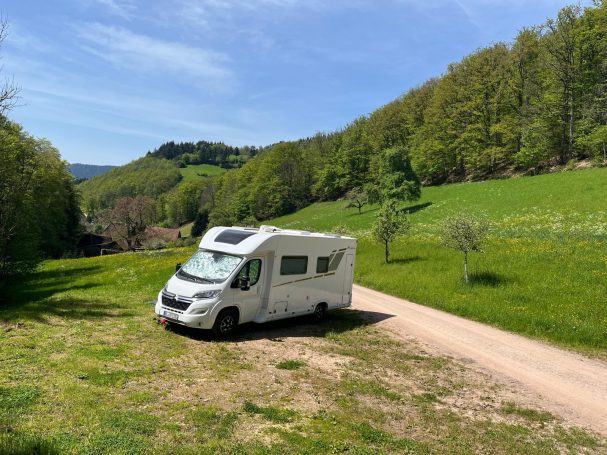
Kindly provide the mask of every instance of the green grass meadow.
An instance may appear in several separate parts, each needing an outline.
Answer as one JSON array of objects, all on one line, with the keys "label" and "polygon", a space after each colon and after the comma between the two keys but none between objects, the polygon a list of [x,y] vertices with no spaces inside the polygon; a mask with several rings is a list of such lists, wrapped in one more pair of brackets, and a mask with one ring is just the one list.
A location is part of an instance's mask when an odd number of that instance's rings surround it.
[{"label": "green grass meadow", "polygon": [[483,378],[467,375],[463,367],[445,358],[429,355],[414,343],[399,343],[368,323],[356,310],[342,310],[330,313],[321,325],[304,320],[289,320],[254,328],[243,328],[234,339],[219,342],[198,331],[166,331],[155,321],[151,302],[174,269],[174,264],[190,256],[192,247],[155,252],[133,253],[93,258],[46,261],[35,273],[8,284],[0,306],[0,455],[65,453],[78,454],[330,454],[465,454],[474,453],[519,454],[599,453],[607,447],[602,437],[563,424],[555,416],[500,397],[500,389]]},{"label": "green grass meadow", "polygon": [[[372,239],[370,233],[378,208],[366,205],[359,216],[357,209],[345,209],[346,201],[318,203],[293,214],[266,223],[288,228],[332,231],[341,227],[359,238],[355,278],[359,284],[519,333],[543,339],[605,357],[607,345],[607,169],[590,169],[546,175],[424,188],[421,200],[409,205],[411,228],[410,234],[395,241],[391,249],[392,263],[384,265],[382,245]],[[491,232],[484,253],[471,256],[472,279],[470,284],[463,283],[462,255],[443,247],[440,240],[441,224],[445,217],[462,212],[484,217],[491,223]]]},{"label": "green grass meadow", "polygon": [[226,170],[218,166],[207,164],[201,164],[197,165],[188,165],[187,167],[178,169],[183,177],[183,181],[187,181],[199,179],[203,176],[199,175],[200,174],[208,176],[221,175]]}]

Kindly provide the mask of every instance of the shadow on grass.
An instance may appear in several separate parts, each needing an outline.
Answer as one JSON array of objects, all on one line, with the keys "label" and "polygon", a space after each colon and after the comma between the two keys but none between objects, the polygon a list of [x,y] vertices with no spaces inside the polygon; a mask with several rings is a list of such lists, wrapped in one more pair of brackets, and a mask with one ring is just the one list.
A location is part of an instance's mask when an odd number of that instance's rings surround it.
[{"label": "shadow on grass", "polygon": [[[341,333],[353,330],[360,327],[371,325],[392,317],[392,314],[357,310],[338,310],[328,312],[325,319],[319,323],[312,322],[309,316],[304,316],[259,324],[249,323],[239,326],[237,332],[232,336],[226,339],[226,342],[259,340],[264,339],[277,342],[281,342],[283,338],[294,337],[325,337],[327,333]],[[225,341],[215,338],[211,331],[190,328],[178,325],[170,325],[171,330],[183,336],[202,341]]]},{"label": "shadow on grass", "polygon": [[419,204],[407,207],[402,208],[401,210],[406,213],[411,214],[415,213],[424,209],[432,205],[432,202],[427,202],[425,203]]},{"label": "shadow on grass", "polygon": [[[379,207],[374,207],[372,208],[362,209],[360,213],[359,214],[358,209],[354,208],[354,212],[348,214],[344,216],[348,217],[357,217],[363,215],[367,213],[374,212],[379,210]],[[349,210],[353,208],[348,208],[344,210]]]},{"label": "shadow on grass", "polygon": [[101,269],[99,266],[88,266],[84,267],[71,268],[67,270],[61,270],[61,269],[36,271],[21,277],[16,277],[2,289],[0,296],[0,309],[4,305],[10,305],[24,303],[28,303],[50,297],[57,293],[75,289],[88,289],[97,285],[92,282],[77,286],[73,285],[74,280],[83,278],[94,275]]},{"label": "shadow on grass", "polygon": [[503,276],[493,272],[474,272],[469,275],[469,284],[474,285],[490,287],[497,287],[501,285],[507,284],[511,281],[509,279]]},{"label": "shadow on grass", "polygon": [[416,255],[417,256],[413,256],[404,258],[391,258],[389,264],[407,264],[423,260],[425,259],[420,256]]},{"label": "shadow on grass", "polygon": [[71,320],[94,320],[108,318],[129,317],[135,314],[130,311],[125,311],[124,308],[114,303],[109,303],[97,300],[74,298],[50,299],[27,303],[17,304],[11,304],[0,307],[0,322],[8,325],[12,321],[29,321],[45,323],[50,323],[49,318],[54,317]]},{"label": "shadow on grass", "polygon": [[132,315],[116,304],[94,299],[75,297],[68,295],[57,295],[69,291],[87,291],[100,285],[91,280],[77,285],[72,284],[75,279],[81,280],[96,274],[101,267],[89,266],[60,270],[48,270],[38,271],[16,279],[4,288],[0,300],[0,322],[9,323],[15,320],[26,320],[47,323],[50,317],[58,317],[66,319],[93,319],[123,317]]}]

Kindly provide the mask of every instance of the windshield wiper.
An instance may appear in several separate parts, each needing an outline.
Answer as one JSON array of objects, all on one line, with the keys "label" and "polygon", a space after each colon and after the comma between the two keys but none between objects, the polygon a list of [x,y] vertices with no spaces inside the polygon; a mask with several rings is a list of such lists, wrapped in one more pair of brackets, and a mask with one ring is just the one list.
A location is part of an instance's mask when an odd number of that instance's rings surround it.
[{"label": "windshield wiper", "polygon": [[181,269],[178,271],[178,275],[182,276],[187,279],[198,283],[205,282],[212,284],[215,284],[215,282],[205,278],[195,276],[188,273]]}]

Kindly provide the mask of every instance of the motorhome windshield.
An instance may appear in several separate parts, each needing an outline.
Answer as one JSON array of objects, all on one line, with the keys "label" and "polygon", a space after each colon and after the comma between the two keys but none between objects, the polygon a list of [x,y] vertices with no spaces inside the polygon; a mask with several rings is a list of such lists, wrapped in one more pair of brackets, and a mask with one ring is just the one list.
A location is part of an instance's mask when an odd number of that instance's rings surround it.
[{"label": "motorhome windshield", "polygon": [[229,255],[221,253],[203,250],[198,250],[180,269],[177,276],[184,279],[194,281],[213,282],[211,283],[221,282],[228,278],[229,276],[242,261],[241,257]]}]

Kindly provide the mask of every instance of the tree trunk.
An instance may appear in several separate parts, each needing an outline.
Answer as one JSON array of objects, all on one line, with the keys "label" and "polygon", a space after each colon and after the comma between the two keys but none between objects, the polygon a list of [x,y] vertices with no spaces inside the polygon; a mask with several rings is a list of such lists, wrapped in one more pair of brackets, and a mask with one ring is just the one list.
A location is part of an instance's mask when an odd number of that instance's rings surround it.
[{"label": "tree trunk", "polygon": [[468,273],[468,252],[464,252],[464,273],[465,283],[467,283],[469,282]]},{"label": "tree trunk", "polygon": [[573,158],[574,126],[574,98],[573,89],[572,87],[570,96],[569,117],[569,126],[568,149],[568,160],[571,160]]},{"label": "tree trunk", "polygon": [[385,262],[386,264],[389,263],[389,243],[386,239],[385,244]]}]

